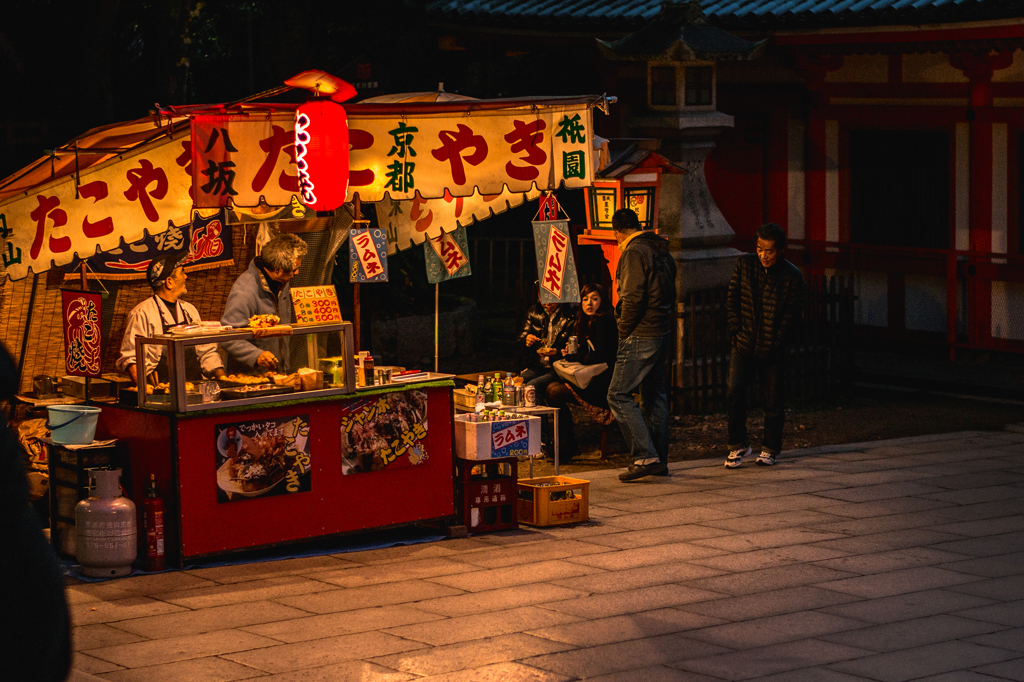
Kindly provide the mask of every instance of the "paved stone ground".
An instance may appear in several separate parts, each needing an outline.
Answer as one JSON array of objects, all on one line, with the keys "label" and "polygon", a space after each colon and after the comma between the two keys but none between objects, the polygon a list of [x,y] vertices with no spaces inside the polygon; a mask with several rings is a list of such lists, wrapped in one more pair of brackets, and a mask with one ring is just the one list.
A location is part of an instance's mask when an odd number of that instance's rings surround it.
[{"label": "paved stone ground", "polygon": [[772,680],[829,682],[927,680],[941,682],[1024,679],[1024,433],[1010,431],[963,433],[787,452],[776,466],[726,470],[717,459],[673,464],[671,476],[622,485],[611,470],[591,473],[591,523],[572,528],[533,529],[355,553],[142,576],[67,588],[75,626],[75,679],[220,681],[256,678],[270,682],[442,680],[449,681],[528,680]]}]

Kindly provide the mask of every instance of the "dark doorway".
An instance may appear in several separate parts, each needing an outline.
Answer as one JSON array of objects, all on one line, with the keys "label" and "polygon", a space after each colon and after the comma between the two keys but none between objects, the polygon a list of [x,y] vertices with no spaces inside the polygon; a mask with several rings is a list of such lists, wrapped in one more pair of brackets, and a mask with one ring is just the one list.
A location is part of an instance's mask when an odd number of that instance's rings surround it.
[{"label": "dark doorway", "polygon": [[944,132],[898,131],[850,131],[850,145],[851,242],[862,244],[945,249],[950,248],[950,191],[949,134]]}]

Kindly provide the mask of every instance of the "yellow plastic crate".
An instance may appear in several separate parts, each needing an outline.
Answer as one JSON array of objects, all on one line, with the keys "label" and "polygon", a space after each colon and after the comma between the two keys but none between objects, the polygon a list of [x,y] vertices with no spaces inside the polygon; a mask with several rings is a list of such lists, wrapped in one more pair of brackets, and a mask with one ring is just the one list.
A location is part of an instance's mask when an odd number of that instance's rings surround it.
[{"label": "yellow plastic crate", "polygon": [[571,524],[583,522],[589,520],[589,481],[560,476],[519,479],[518,484],[518,515],[520,523],[538,526],[545,526]]}]

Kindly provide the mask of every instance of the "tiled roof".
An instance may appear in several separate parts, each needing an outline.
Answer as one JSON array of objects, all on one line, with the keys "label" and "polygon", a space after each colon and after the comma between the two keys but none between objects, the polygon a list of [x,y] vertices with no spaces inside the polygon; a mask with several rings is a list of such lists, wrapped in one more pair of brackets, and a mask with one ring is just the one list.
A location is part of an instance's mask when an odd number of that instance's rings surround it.
[{"label": "tiled roof", "polygon": [[[918,23],[1004,18],[1023,15],[1021,0],[701,0],[704,12],[715,25],[733,27],[785,28]],[[426,0],[423,4],[429,15],[483,23],[498,21],[521,25],[528,22],[538,29],[560,27],[632,30],[653,18],[659,10],[663,0]]]}]

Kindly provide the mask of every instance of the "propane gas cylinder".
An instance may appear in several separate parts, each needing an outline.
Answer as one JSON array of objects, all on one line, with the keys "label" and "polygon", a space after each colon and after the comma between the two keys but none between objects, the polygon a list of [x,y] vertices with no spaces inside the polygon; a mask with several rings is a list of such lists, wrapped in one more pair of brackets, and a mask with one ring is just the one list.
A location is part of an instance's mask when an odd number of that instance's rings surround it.
[{"label": "propane gas cylinder", "polygon": [[120,494],[120,469],[92,469],[87,472],[92,486],[89,498],[80,501],[76,507],[76,555],[84,574],[91,577],[116,577],[130,574],[137,552],[136,507],[133,502]]}]

